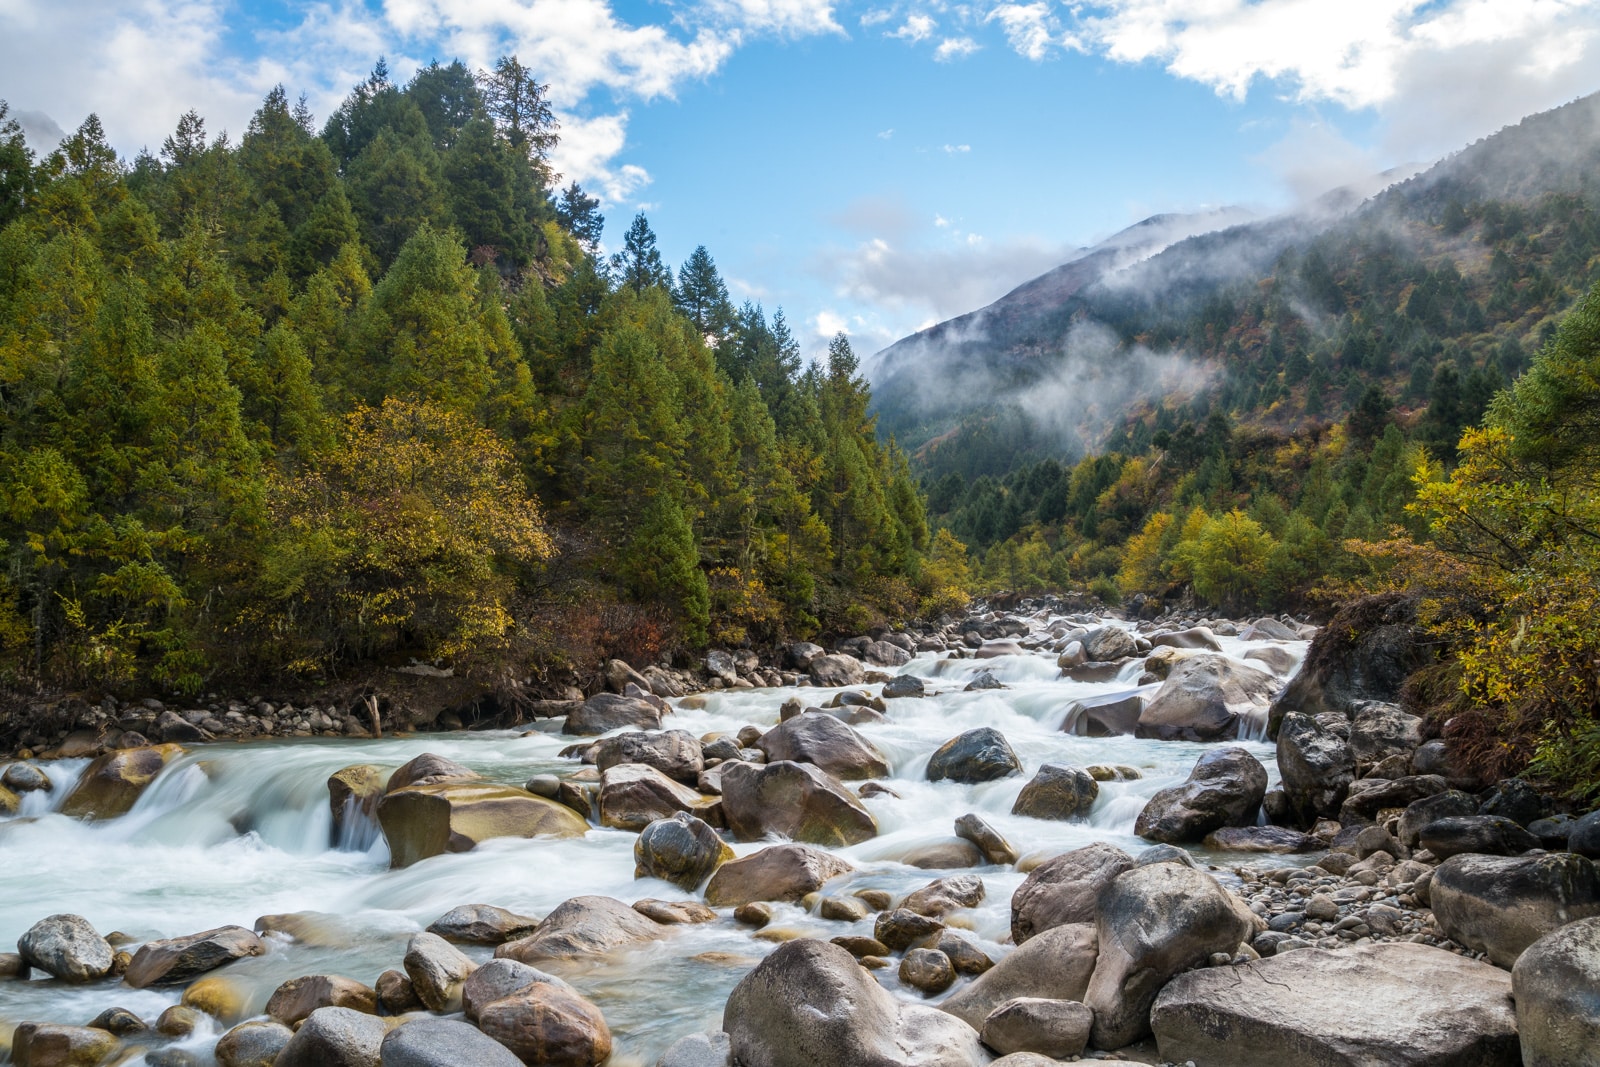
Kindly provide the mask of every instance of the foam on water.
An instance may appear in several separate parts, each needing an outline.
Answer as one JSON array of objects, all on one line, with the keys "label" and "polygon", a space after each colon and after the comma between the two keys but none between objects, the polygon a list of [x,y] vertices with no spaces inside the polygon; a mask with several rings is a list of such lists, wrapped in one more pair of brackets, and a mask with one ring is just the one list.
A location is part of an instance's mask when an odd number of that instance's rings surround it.
[{"label": "foam on water", "polygon": [[[468,853],[434,857],[400,871],[389,870],[387,846],[368,824],[333,842],[326,778],[357,762],[394,767],[426,751],[458,760],[494,781],[520,784],[536,773],[571,773],[576,764],[556,756],[573,739],[546,732],[497,732],[361,740],[315,739],[198,746],[168,767],[125,817],[93,824],[67,818],[57,810],[87,760],[42,764],[56,790],[25,796],[20,816],[0,821],[0,946],[7,948],[40,917],[59,912],[81,913],[103,932],[118,930],[142,940],[292,912],[325,912],[328,921],[310,941],[271,937],[268,955],[235,963],[227,970],[250,989],[256,1011],[280,982],[308,973],[340,973],[368,982],[400,963],[406,938],[455,905],[486,902],[538,917],[577,894],[681,899],[687,895],[661,881],[633,878],[632,833],[594,827],[581,840],[493,840]],[[952,661],[923,653],[899,670],[926,680],[928,697],[888,701],[887,721],[857,728],[889,758],[893,792],[864,801],[881,826],[878,837],[839,851],[859,868],[849,888],[879,887],[903,894],[937,876],[897,862],[913,849],[950,840],[956,817],[977,811],[1025,853],[1052,854],[1099,840],[1138,850],[1133,823],[1150,795],[1183,779],[1207,744],[1064,735],[1059,727],[1074,700],[1133,688],[1137,663],[1114,682],[1086,683],[1060,679],[1053,654],[1041,653]],[[726,993],[772,945],[725,921],[675,930],[659,942],[608,960],[551,966],[601,1005],[616,1037],[615,1065],[647,1064],[683,1034],[718,1026]],[[38,980],[0,983],[0,1030],[26,1020],[84,1023],[109,1006],[123,1006],[151,1020],[180,992],[97,985],[77,988]],[[1011,805],[1028,778],[1045,762],[1131,765],[1144,775],[1137,781],[1104,783],[1089,818],[1060,822],[1012,816]],[[926,760],[941,743],[979,725],[997,727],[1024,764],[1025,775],[977,785],[925,781]],[[679,708],[664,725],[698,734],[775,724],[785,698],[821,705],[836,691],[807,688],[708,692],[700,708]],[[1024,876],[1006,868],[984,867],[987,898],[966,920],[982,945],[998,955],[1009,932],[1009,898]],[[871,931],[871,918],[855,924],[821,921],[795,906],[780,906],[774,925],[826,937]],[[1008,688],[965,692],[963,687],[985,669]],[[1276,775],[1271,745],[1247,740],[1244,745]],[[1224,637],[1225,652],[1239,657],[1254,644]],[[216,1034],[201,1034],[184,1046],[204,1054]],[[891,970],[878,975],[891,989],[897,984]],[[764,845],[734,844],[741,856]]]}]

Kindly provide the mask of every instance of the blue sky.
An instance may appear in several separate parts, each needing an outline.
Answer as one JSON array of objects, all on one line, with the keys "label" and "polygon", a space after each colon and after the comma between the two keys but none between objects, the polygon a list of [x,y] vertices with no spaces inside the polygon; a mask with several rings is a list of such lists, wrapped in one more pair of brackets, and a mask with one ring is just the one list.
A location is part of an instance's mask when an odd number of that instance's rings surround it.
[{"label": "blue sky", "polygon": [[841,328],[868,354],[908,332],[983,304],[1085,245],[1154,213],[1240,204],[1264,213],[1399,164],[1430,160],[1528,114],[1600,88],[1600,0],[1125,0],[853,3],[821,0],[276,0],[0,0],[0,91],[40,145],[96,109],[121,152],[157,146],[189,106],[237,135],[267,89],[281,81],[323,117],[383,53],[398,76],[433,58],[481,65],[514,51],[549,83],[564,126],[555,166],[603,197],[613,243],[638,209],[646,211],[671,264],[705,243],[736,295],[783,308],[809,350]]}]

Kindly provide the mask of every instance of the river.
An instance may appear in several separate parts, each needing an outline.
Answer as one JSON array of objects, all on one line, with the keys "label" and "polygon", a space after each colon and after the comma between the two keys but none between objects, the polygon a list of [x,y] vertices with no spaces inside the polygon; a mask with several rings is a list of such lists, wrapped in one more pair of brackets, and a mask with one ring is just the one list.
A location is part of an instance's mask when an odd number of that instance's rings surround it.
[{"label": "river", "polygon": [[[574,739],[553,733],[474,732],[379,739],[319,739],[200,745],[168,766],[127,815],[101,823],[81,822],[54,812],[87,759],[44,764],[55,792],[27,794],[20,815],[0,821],[0,945],[7,949],[37,920],[60,911],[84,915],[101,933],[119,931],[141,941],[233,923],[249,927],[262,915],[311,911],[328,916],[313,943],[269,938],[269,954],[235,963],[224,972],[248,985],[257,1012],[279,982],[311,973],[340,973],[371,984],[383,970],[399,967],[407,938],[456,905],[484,902],[539,917],[577,894],[683,899],[685,894],[665,882],[633,878],[633,833],[596,827],[573,841],[494,839],[469,853],[440,856],[393,871],[381,836],[331,845],[326,778],[342,767],[362,762],[394,767],[426,751],[455,759],[492,780],[519,785],[537,773],[571,773],[579,765],[556,755]],[[881,825],[879,837],[838,851],[858,868],[849,888],[881,887],[901,895],[938,876],[895,861],[914,847],[950,838],[956,817],[977,811],[1024,853],[1052,854],[1100,840],[1134,851],[1146,846],[1131,831],[1144,802],[1159,789],[1182,781],[1207,744],[1067,735],[1059,727],[1073,700],[1131,688],[1140,664],[1130,662],[1119,681],[1084,683],[1061,679],[1052,653],[947,661],[926,652],[898,670],[925,678],[929,697],[888,701],[888,721],[856,727],[889,759],[894,792],[863,801]],[[725,997],[749,967],[775,945],[723,916],[610,960],[549,966],[597,1003],[614,1033],[616,1067],[648,1067],[671,1042],[690,1032],[718,1028]],[[0,1033],[29,1020],[82,1025],[110,1006],[124,1007],[152,1021],[182,990],[137,990],[108,982],[78,987],[38,979],[0,982]],[[1026,780],[1045,762],[1130,765],[1141,770],[1139,781],[1104,783],[1089,819],[1058,822],[1011,816],[1009,809]],[[1025,775],[979,785],[924,781],[927,758],[940,744],[978,725],[997,727],[1024,763]],[[818,705],[835,691],[810,688],[719,691],[703,694],[704,708],[678,708],[662,725],[699,734],[774,724],[790,695]],[[970,914],[971,933],[991,956],[1005,954],[1011,894],[1025,876],[1009,868],[984,867],[987,900]],[[820,920],[797,906],[780,906],[770,930],[799,930],[821,937],[871,932],[872,918],[853,924]],[[198,1032],[182,1044],[207,1064],[219,1030]],[[962,688],[978,670],[990,670],[1008,688],[964,693]],[[1244,743],[1277,781],[1272,745],[1256,740]],[[1235,657],[1263,643],[1224,637],[1224,652]],[[898,985],[892,969],[875,973],[891,989]],[[1273,642],[1301,656],[1304,642]],[[468,955],[487,960],[491,950],[467,946]],[[763,845],[737,844],[741,856]]]}]

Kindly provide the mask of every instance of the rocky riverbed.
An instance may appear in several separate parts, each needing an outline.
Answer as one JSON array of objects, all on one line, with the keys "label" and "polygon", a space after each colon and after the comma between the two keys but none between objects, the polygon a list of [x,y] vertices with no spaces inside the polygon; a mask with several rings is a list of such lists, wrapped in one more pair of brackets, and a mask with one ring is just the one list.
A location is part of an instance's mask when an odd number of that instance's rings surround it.
[{"label": "rocky riverbed", "polygon": [[[755,654],[715,653],[696,671],[608,664],[602,690],[542,702],[533,729],[376,737],[361,708],[105,706],[0,772],[0,945],[0,1044],[16,1064],[650,1065],[983,1064],[1030,1067],[1083,1057],[1198,1064],[1575,1064],[1600,1062],[1600,815],[1563,816],[1525,782],[1472,783],[1454,774],[1447,747],[1395,704],[1407,638],[1403,619],[1322,638],[1293,620],[1162,619],[1133,624],[1041,602],[928,629]],[[288,732],[288,738],[222,745],[221,738]]]}]

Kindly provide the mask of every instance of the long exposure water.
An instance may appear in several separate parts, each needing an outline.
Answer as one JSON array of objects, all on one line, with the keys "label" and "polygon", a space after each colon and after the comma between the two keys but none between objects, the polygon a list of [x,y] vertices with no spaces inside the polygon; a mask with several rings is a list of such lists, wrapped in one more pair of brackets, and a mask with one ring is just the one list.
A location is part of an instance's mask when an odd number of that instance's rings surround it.
[{"label": "long exposure water", "polygon": [[[338,973],[371,984],[383,970],[399,967],[407,938],[456,905],[481,902],[540,917],[573,895],[602,894],[630,902],[649,897],[682,900],[688,895],[662,881],[634,878],[633,833],[594,827],[581,840],[491,840],[469,853],[444,855],[393,871],[381,837],[331,847],[327,776],[356,762],[394,767],[426,751],[448,756],[494,780],[518,785],[538,773],[571,774],[581,765],[556,754],[574,740],[555,733],[510,731],[363,739],[318,739],[199,745],[167,768],[125,817],[86,823],[55,812],[87,759],[42,764],[57,788],[27,795],[20,815],[0,821],[0,949],[7,950],[28,927],[50,913],[81,913],[103,933],[119,931],[141,942],[233,923],[249,927],[262,915],[312,911],[326,916],[314,935],[270,941],[267,955],[234,963],[225,972],[247,986],[256,1013],[279,982],[310,973]],[[1053,854],[1099,840],[1139,850],[1133,822],[1151,794],[1184,778],[1207,744],[1065,735],[1060,725],[1075,699],[1132,688],[1140,670],[1134,662],[1119,681],[1084,683],[1062,679],[1051,652],[974,661],[921,654],[899,670],[925,679],[929,697],[888,701],[888,721],[856,727],[889,759],[893,792],[864,800],[881,827],[877,838],[839,851],[858,868],[847,889],[877,887],[904,894],[939,875],[897,861],[916,847],[950,839],[957,817],[977,811],[1024,853]],[[617,1066],[649,1065],[674,1039],[719,1026],[724,998],[746,971],[775,945],[724,914],[717,922],[679,928],[658,942],[603,960],[548,965],[601,1006],[614,1034]],[[112,981],[70,987],[35,975],[35,980],[0,982],[0,1038],[23,1020],[83,1025],[107,1008],[120,1005],[152,1021],[182,990],[135,990]],[[1105,783],[1088,819],[1053,821],[1011,816],[1010,807],[1027,779],[1045,762],[1130,765],[1142,772],[1139,781]],[[977,725],[998,727],[1024,762],[1024,775],[979,785],[925,782],[926,760],[941,743]],[[835,691],[808,688],[712,691],[699,709],[678,708],[662,726],[702,734],[775,724],[788,696],[819,705]],[[982,947],[996,957],[1008,951],[1009,899],[1024,876],[1008,867],[982,867],[988,897],[980,907],[959,917]],[[872,918],[853,924],[820,920],[797,906],[780,906],[772,927],[825,937],[871,932]],[[963,688],[979,670],[990,670],[1008,688],[964,693]],[[198,1032],[184,1044],[206,1064],[219,1030]],[[1271,745],[1244,742],[1277,779]],[[1237,656],[1263,643],[1221,638],[1226,654]],[[1300,657],[1304,643],[1275,642]],[[468,955],[487,960],[491,950],[468,947]],[[893,969],[875,974],[895,989]],[[736,844],[740,856],[764,846]]]}]

